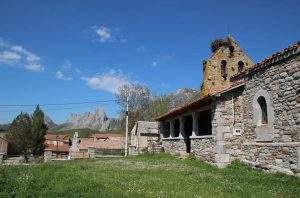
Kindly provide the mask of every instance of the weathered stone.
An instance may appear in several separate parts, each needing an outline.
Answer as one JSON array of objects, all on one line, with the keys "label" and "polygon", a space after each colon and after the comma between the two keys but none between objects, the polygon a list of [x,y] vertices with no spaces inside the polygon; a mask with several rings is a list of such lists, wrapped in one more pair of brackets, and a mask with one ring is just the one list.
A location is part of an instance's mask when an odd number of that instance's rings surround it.
[{"label": "weathered stone", "polygon": [[[223,167],[235,159],[239,159],[260,168],[272,171],[278,171],[290,174],[300,174],[300,104],[300,99],[299,95],[300,91],[300,56],[298,54],[289,59],[282,59],[263,69],[258,68],[242,76],[240,80],[245,80],[245,86],[239,86],[218,93],[208,107],[211,109],[212,137],[191,139],[191,148],[196,157],[205,161],[214,163],[219,167]],[[232,68],[232,64],[237,60],[229,60],[225,53],[226,49],[222,52],[218,53],[205,63],[204,80],[202,93],[207,93],[216,88],[221,91],[223,81],[224,86],[231,84],[228,80],[221,76],[220,65],[220,61],[225,60],[228,62],[228,68]],[[185,151],[187,146],[182,138],[175,140],[163,140],[163,145],[166,151],[173,153],[181,153]],[[238,135],[235,135],[235,129],[239,129]],[[200,110],[194,109],[191,113]],[[242,55],[237,57],[245,59]],[[207,108],[208,106],[203,106],[199,108]],[[227,75],[231,76],[232,72]],[[207,78],[211,78],[209,82]]]}]

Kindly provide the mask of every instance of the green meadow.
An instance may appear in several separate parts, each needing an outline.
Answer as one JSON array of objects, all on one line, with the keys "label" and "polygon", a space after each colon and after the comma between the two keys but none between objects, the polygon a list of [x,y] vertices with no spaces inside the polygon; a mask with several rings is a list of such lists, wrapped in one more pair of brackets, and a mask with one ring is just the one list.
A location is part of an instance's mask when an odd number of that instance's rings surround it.
[{"label": "green meadow", "polygon": [[104,158],[92,160],[81,160],[45,163],[30,165],[6,166],[0,166],[0,197],[300,197],[300,178],[281,174],[272,174],[257,170],[253,170],[239,162],[235,162],[224,169],[219,169],[215,167],[191,158],[183,159],[165,154],[149,155],[133,156],[122,158]]}]

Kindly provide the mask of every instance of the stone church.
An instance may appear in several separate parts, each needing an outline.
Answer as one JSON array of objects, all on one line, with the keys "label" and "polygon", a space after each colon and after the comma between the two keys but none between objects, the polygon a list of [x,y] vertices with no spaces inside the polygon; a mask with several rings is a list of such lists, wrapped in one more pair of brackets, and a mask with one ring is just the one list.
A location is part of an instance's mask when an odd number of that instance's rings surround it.
[{"label": "stone church", "polygon": [[258,63],[254,64],[244,51],[232,37],[229,36],[223,39],[218,39],[211,43],[212,54],[208,59],[203,61],[203,81],[200,92],[192,101],[157,118],[160,124],[160,133],[162,137],[162,144],[166,152],[174,154],[183,154],[192,153],[201,160],[223,167],[234,160],[238,159],[252,166],[292,174],[299,175],[300,171],[300,99],[299,95],[300,89],[300,41],[287,47],[280,51],[275,53]]}]

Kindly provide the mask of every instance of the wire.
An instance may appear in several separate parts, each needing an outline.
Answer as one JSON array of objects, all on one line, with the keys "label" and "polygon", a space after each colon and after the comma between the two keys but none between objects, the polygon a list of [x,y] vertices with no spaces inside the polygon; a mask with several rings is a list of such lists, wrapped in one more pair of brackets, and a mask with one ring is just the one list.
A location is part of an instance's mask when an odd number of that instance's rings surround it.
[{"label": "wire", "polygon": [[[63,110],[74,109],[81,108],[85,108],[94,107],[98,105],[88,105],[90,106],[73,107],[57,108],[52,108],[48,109],[46,108],[42,110],[45,111],[52,111],[56,110],[54,111]],[[0,111],[0,113],[8,113],[23,112],[32,112],[35,110],[33,109],[24,109],[22,110],[14,110]]]},{"label": "wire", "polygon": [[[41,104],[38,106],[54,106],[71,105],[75,105],[88,104],[99,103],[112,102],[116,102],[120,100],[113,99],[109,99],[111,100],[107,100],[91,101],[79,102],[63,103],[51,103]],[[0,104],[0,107],[30,107],[35,106],[38,104]]]}]

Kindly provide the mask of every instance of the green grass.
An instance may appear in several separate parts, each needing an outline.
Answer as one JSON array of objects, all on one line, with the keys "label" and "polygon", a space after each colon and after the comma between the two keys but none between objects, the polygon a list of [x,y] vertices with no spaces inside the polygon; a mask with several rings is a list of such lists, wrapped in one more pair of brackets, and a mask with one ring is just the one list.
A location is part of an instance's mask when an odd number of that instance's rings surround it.
[{"label": "green grass", "polygon": [[260,171],[252,170],[239,162],[235,162],[226,168],[222,170],[215,167],[190,158],[184,160],[164,154],[157,155],[146,155],[123,158],[106,158],[95,160],[80,160],[64,162],[54,162],[29,166],[18,166],[0,167],[0,197],[8,196],[27,197],[25,196],[36,197],[300,197],[300,178],[278,174],[270,174]]}]

